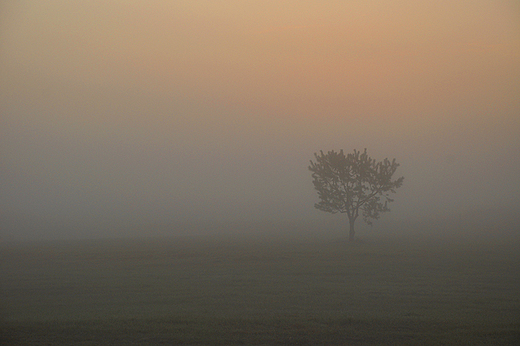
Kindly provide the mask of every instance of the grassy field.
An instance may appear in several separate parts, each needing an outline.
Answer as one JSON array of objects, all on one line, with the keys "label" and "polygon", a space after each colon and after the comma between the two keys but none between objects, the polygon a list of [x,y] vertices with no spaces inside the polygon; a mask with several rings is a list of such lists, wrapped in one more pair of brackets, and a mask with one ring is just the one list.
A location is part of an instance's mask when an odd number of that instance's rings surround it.
[{"label": "grassy field", "polygon": [[0,249],[2,316],[0,331],[0,344],[15,345],[374,345],[517,345],[520,339],[520,248],[516,242],[491,243],[484,241],[470,244],[462,242],[388,240],[375,238],[351,244],[341,240],[323,239],[234,240],[224,238],[189,238],[145,240],[96,240],[71,242],[3,244]]}]

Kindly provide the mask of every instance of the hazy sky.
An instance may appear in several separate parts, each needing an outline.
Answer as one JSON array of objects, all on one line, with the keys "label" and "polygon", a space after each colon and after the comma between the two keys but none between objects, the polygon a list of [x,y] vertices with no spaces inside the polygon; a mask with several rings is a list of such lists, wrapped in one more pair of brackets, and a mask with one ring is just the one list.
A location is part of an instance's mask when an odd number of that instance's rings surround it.
[{"label": "hazy sky", "polygon": [[0,1],[0,207],[4,217],[86,218],[169,217],[174,222],[247,220],[312,219],[322,213],[312,208],[317,199],[307,166],[315,151],[365,149],[376,159],[396,158],[405,181],[392,206],[392,218],[418,217],[512,203],[520,192],[520,2],[511,0],[403,1],[251,1],[37,0]]}]

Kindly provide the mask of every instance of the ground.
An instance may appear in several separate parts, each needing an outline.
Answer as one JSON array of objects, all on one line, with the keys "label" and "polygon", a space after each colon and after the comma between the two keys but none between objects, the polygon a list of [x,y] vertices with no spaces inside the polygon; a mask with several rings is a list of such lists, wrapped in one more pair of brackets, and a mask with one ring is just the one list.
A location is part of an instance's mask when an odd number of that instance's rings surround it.
[{"label": "ground", "polygon": [[0,332],[0,343],[10,345],[159,345],[419,345],[460,344],[483,345],[516,345],[520,338],[520,253],[516,242],[499,241],[451,242],[380,238],[369,238],[353,243],[338,239],[249,239],[186,237],[185,238],[16,243],[2,244],[1,265],[3,313]]}]

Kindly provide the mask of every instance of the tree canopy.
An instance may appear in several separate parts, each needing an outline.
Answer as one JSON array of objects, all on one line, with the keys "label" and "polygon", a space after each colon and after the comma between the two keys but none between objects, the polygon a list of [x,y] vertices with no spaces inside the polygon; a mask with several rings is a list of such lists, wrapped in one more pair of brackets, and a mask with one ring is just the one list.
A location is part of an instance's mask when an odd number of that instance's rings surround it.
[{"label": "tree canopy", "polygon": [[313,183],[320,200],[314,207],[320,210],[332,213],[347,213],[350,227],[349,240],[354,240],[354,224],[360,213],[366,223],[371,224],[372,219],[378,219],[381,213],[390,211],[387,204],[393,201],[390,197],[390,193],[394,193],[403,183],[404,177],[391,180],[399,165],[394,158],[392,161],[385,159],[379,162],[369,157],[365,148],[364,152],[356,151],[345,155],[342,149],[338,152],[332,150],[327,153],[320,151],[319,155],[315,153],[316,162],[310,161],[309,169],[312,173]]}]

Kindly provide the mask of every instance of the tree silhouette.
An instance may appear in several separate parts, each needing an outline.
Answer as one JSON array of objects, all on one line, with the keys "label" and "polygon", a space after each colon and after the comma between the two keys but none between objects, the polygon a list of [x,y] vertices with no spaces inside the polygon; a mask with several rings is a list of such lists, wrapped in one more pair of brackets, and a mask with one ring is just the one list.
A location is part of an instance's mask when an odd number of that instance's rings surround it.
[{"label": "tree silhouette", "polygon": [[394,158],[392,161],[385,159],[379,162],[369,157],[366,148],[363,153],[355,150],[345,156],[342,149],[338,152],[330,151],[325,155],[321,150],[319,155],[315,153],[316,162],[310,161],[309,169],[312,173],[314,187],[318,192],[320,202],[315,204],[315,208],[329,213],[346,213],[349,220],[349,241],[353,241],[355,233],[354,224],[360,213],[366,223],[370,225],[372,219],[378,219],[381,213],[390,211],[387,204],[394,200],[388,196],[403,184],[404,176],[392,181],[392,177],[399,165]]}]

